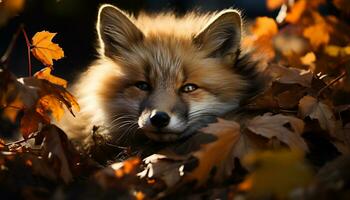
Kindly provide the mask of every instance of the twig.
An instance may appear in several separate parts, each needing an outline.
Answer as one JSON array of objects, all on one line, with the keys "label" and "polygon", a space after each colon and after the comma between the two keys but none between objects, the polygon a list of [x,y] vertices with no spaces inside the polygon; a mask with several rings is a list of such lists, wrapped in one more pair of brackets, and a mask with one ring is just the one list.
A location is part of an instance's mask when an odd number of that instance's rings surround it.
[{"label": "twig", "polygon": [[17,41],[19,35],[24,26],[25,25],[21,24],[14,35],[13,36],[10,43],[8,47],[3,55],[0,60],[0,67],[5,67],[5,69],[8,62],[10,56]]},{"label": "twig", "polygon": [[317,95],[317,99],[320,98],[320,97],[325,90],[329,88],[329,87],[333,85],[341,79],[347,74],[345,70],[343,73],[336,78],[330,82],[325,86],[321,89],[319,91]]},{"label": "twig", "polygon": [[29,41],[28,37],[24,28],[22,28],[22,31],[26,41],[27,48],[28,64],[28,69],[29,77],[32,76],[32,72],[31,59],[31,53],[30,55],[31,51],[30,53],[31,49],[31,45]]}]

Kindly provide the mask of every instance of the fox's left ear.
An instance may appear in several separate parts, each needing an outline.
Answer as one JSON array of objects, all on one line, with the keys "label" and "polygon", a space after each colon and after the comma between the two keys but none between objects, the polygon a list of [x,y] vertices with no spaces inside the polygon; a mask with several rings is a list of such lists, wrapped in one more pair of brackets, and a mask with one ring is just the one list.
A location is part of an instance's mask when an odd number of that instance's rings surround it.
[{"label": "fox's left ear", "polygon": [[240,47],[242,28],[242,21],[240,13],[237,10],[229,9],[221,12],[216,15],[193,39],[194,43],[200,48],[208,52],[208,56],[215,57],[221,57],[223,58],[228,56],[234,59],[236,54]]}]

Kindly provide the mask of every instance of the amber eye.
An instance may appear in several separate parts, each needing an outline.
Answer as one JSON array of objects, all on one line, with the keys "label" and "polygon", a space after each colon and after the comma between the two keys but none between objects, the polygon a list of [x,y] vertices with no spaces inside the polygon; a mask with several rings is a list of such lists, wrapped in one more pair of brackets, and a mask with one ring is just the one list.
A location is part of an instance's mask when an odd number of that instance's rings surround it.
[{"label": "amber eye", "polygon": [[142,81],[138,81],[140,82],[135,83],[135,86],[139,89],[145,91],[150,91],[151,90],[151,86],[146,82]]},{"label": "amber eye", "polygon": [[181,91],[185,93],[189,93],[194,91],[199,88],[198,87],[198,86],[194,84],[188,83],[190,84],[185,84],[185,85],[181,87]]}]

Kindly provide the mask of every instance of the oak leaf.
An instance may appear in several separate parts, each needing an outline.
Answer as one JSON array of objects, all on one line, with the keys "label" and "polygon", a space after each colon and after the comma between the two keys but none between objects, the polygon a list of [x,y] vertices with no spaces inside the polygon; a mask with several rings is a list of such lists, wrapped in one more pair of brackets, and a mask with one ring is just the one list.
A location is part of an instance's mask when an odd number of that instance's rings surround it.
[{"label": "oak leaf", "polygon": [[32,39],[32,47],[33,45],[32,51],[33,55],[45,65],[52,66],[53,64],[53,59],[56,60],[60,59],[65,56],[64,55],[62,48],[60,48],[58,44],[53,43],[52,40],[56,33],[51,33],[47,31],[43,31],[35,34]]},{"label": "oak leaf", "polygon": [[309,26],[310,27],[305,28],[303,32],[303,36],[308,39],[309,39],[311,46],[317,49],[319,46],[328,44],[330,40],[329,27],[324,23],[317,23],[317,24]]}]

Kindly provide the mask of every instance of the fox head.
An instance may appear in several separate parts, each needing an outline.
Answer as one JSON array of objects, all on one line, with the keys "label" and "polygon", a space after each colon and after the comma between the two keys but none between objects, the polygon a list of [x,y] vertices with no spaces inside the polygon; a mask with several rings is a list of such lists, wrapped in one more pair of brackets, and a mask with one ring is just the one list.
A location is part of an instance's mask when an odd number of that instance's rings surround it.
[{"label": "fox head", "polygon": [[[132,132],[138,132],[158,141],[173,141],[187,135],[186,130],[196,126],[207,118],[221,116],[237,108],[242,100],[243,93],[249,84],[247,79],[237,72],[236,65],[239,59],[242,25],[241,15],[237,10],[229,9],[212,15],[198,16],[187,16],[187,20],[173,17],[172,21],[160,20],[169,16],[157,16],[151,27],[152,17],[143,19],[142,16],[137,19],[130,17],[116,7],[109,5],[103,5],[99,11],[97,26],[100,48],[101,59],[108,60],[109,65],[114,68],[116,72],[105,74],[106,78],[102,81],[104,86],[99,93],[110,127],[123,136]],[[203,24],[198,28],[199,21]]]}]

